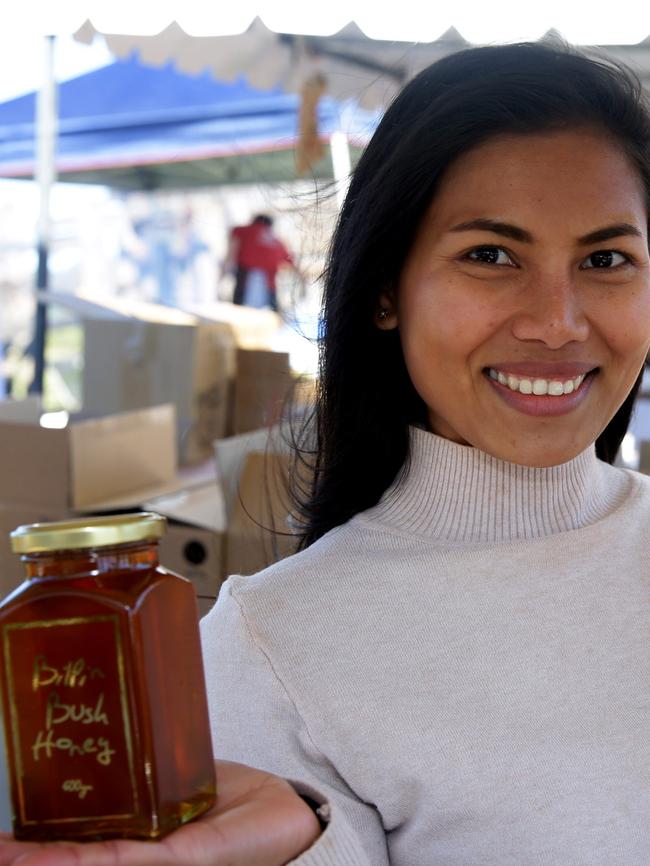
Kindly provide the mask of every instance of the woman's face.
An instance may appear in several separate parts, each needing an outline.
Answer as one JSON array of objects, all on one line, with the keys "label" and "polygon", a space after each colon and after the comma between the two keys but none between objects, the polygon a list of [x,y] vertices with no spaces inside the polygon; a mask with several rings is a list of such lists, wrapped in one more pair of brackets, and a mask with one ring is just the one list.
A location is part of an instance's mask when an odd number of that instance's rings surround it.
[{"label": "woman's face", "polygon": [[382,297],[391,312],[378,327],[399,327],[406,364],[416,390],[427,405],[431,429],[445,438],[476,447],[504,460],[532,466],[555,465],[575,457],[599,436],[624,400],[639,373],[650,346],[650,269],[644,187],[637,171],[619,147],[603,135],[585,130],[494,138],[460,158],[448,171],[419,229],[393,297]]}]

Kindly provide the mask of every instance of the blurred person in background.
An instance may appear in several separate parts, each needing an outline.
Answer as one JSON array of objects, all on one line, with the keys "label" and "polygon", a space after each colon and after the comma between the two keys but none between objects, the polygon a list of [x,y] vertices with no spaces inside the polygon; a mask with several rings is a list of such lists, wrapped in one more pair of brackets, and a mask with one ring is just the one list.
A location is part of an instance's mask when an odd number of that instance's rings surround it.
[{"label": "blurred person in background", "polygon": [[234,271],[235,279],[233,303],[260,308],[269,307],[277,312],[276,274],[284,264],[296,269],[293,257],[282,242],[274,235],[272,218],[265,214],[258,214],[249,225],[233,227],[230,234],[228,248],[223,266],[222,272]]}]

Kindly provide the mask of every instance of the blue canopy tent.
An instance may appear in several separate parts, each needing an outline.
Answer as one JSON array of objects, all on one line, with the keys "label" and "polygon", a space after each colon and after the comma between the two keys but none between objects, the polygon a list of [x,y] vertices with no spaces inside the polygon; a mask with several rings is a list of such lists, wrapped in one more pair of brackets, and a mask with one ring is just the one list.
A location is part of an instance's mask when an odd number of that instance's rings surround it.
[{"label": "blue canopy tent", "polygon": [[[197,77],[178,72],[170,64],[162,68],[150,68],[131,57],[62,83],[58,89],[57,134],[53,169],[60,180],[100,184],[124,190],[186,189],[224,184],[286,182],[296,178],[294,151],[298,140],[300,102],[298,95],[255,90],[243,80],[227,83],[217,81],[207,72]],[[46,227],[49,180],[37,153],[37,95],[33,93],[0,104],[0,178],[32,178],[38,175],[44,184],[40,222]],[[353,162],[378,122],[378,115],[328,98],[321,100],[318,107],[318,133],[326,140],[342,131],[347,137]],[[38,302],[33,347],[35,371],[31,392],[42,392],[46,322],[46,304]],[[48,285],[48,231],[39,227],[37,288],[44,291]],[[330,178],[335,176],[330,148],[321,160],[311,166],[309,177]],[[53,133],[54,118],[47,115],[48,135]],[[42,146],[45,130],[40,126],[40,141]]]},{"label": "blue canopy tent", "polygon": [[[189,188],[219,184],[284,182],[295,178],[294,149],[298,141],[299,96],[278,91],[258,91],[242,80],[230,83],[217,82],[208,72],[196,77],[176,71],[170,64],[162,68],[149,68],[134,58],[119,61],[59,85],[58,132],[55,167],[60,181],[98,183],[121,189]],[[35,94],[29,94],[0,104],[0,177],[26,178],[34,176],[35,148]],[[336,132],[343,131],[349,138],[353,155],[359,152],[378,122],[378,115],[325,97],[318,106],[319,135],[326,141]],[[333,174],[331,158],[328,150],[325,157],[313,166],[309,177],[331,178]]]}]

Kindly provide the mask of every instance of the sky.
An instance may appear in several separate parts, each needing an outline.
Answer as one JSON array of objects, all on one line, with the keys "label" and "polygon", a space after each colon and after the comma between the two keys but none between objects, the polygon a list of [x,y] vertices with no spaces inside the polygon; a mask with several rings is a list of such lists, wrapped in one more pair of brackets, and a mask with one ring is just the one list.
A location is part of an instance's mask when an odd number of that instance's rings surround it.
[{"label": "sky", "polygon": [[[39,88],[44,75],[44,37],[26,33],[9,35],[0,33],[0,102]],[[55,40],[55,75],[59,82],[110,63],[112,58],[102,39],[98,39],[90,46],[76,42],[71,36],[60,36]]]},{"label": "sky", "polygon": [[[210,3],[205,0],[158,0],[154,3],[129,0],[17,0],[0,29],[0,101],[37,88],[42,77],[42,38],[35,35],[35,27],[56,27],[60,32],[70,33],[88,16],[101,32],[154,33],[162,29],[174,18],[192,35],[242,32],[257,13],[271,30],[299,33],[334,33],[353,18],[366,35],[376,39],[429,41],[437,38],[453,25],[472,44],[539,38],[552,27],[574,44],[633,44],[650,36],[650,14],[640,0],[617,0],[615,11],[610,0],[591,0],[587,7],[582,0],[547,0],[538,4],[523,3],[519,0],[456,0],[452,3],[428,4],[419,0],[379,3],[374,0],[330,0],[325,4],[293,0],[239,0],[235,3]],[[91,47],[75,42],[71,36],[59,36],[57,51],[57,79],[64,80],[110,62],[111,57],[102,40],[97,38]]]}]

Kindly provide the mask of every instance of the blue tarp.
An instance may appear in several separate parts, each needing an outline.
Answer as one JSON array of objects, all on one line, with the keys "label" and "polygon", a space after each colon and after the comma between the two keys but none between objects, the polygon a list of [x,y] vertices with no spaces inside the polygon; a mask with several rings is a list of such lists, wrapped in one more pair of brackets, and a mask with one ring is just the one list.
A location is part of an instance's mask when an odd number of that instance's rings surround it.
[{"label": "blue tarp", "polygon": [[[249,181],[287,180],[294,175],[292,152],[297,139],[299,96],[278,91],[258,91],[243,80],[230,83],[216,81],[208,72],[196,77],[177,72],[170,64],[162,68],[146,67],[135,58],[114,63],[59,85],[59,120],[56,164],[60,179],[101,183],[129,188],[148,188]],[[0,104],[0,177],[33,177],[35,142],[35,93]],[[340,128],[361,146],[376,127],[378,115],[324,97],[319,106],[319,133],[326,138]],[[328,159],[314,172],[318,176],[328,176],[331,171]]]}]

